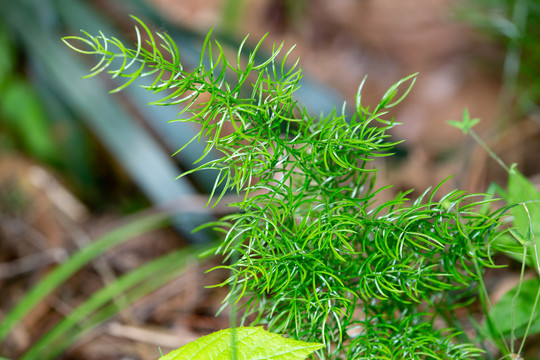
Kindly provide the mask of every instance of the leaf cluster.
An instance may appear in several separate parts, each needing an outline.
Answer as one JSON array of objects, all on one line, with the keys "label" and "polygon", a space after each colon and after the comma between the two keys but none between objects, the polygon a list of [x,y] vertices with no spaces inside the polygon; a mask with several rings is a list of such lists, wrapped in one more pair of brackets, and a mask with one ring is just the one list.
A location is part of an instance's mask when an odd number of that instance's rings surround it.
[{"label": "leaf cluster", "polygon": [[[103,36],[70,37],[63,39],[78,52],[98,55],[100,60],[90,75],[106,71],[114,77],[124,77],[128,80],[116,90],[122,89],[139,77],[153,75],[155,80],[148,90],[164,94],[156,105],[180,105],[179,120],[199,124],[201,133],[191,141],[207,141],[198,168],[183,174],[210,169],[218,172],[212,196],[218,203],[226,191],[233,190],[244,195],[243,200],[231,205],[238,208],[237,212],[208,225],[225,233],[217,252],[230,262],[223,266],[231,271],[231,277],[217,286],[230,286],[229,300],[242,303],[244,320],[267,325],[271,331],[286,333],[307,341],[323,341],[327,347],[318,353],[321,358],[365,359],[370,358],[463,359],[478,356],[481,352],[470,344],[456,344],[454,327],[444,332],[434,326],[434,316],[451,311],[472,294],[484,267],[494,266],[490,256],[490,244],[496,235],[499,213],[487,213],[489,198],[458,191],[437,195],[438,186],[411,202],[404,193],[387,202],[377,204],[376,197],[382,189],[375,186],[377,158],[391,155],[396,142],[390,141],[388,131],[397,124],[387,113],[407,95],[416,79],[414,74],[391,86],[373,109],[363,106],[360,86],[352,116],[345,109],[320,116],[312,115],[294,99],[294,92],[299,86],[301,72],[296,63],[291,67],[286,65],[290,49],[279,63],[276,58],[284,46],[274,47],[271,56],[258,64],[255,57],[262,41],[243,57],[244,40],[232,62],[219,42],[205,39],[198,66],[188,71],[181,64],[179,51],[167,34],[154,34],[141,22],[146,41],[137,28],[138,41],[134,49],[127,48],[119,40]],[[205,161],[205,156],[214,149],[223,155],[217,160]],[[89,46],[90,50],[74,45],[75,41]]]}]

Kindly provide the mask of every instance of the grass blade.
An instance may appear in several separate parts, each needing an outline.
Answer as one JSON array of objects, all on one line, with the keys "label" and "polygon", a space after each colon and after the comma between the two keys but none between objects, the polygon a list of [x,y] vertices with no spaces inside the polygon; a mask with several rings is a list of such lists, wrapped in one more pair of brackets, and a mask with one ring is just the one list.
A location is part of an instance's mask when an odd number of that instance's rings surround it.
[{"label": "grass blade", "polygon": [[128,240],[133,237],[166,226],[168,222],[169,215],[165,214],[158,214],[135,220],[126,225],[116,229],[98,238],[88,246],[79,251],[37,283],[22,299],[18,301],[16,306],[9,312],[0,325],[0,341],[4,340],[12,328],[19,322],[40,302],[48,295],[52,293],[56,288],[77,271],[97,257],[109,249]]},{"label": "grass blade", "polygon": [[178,276],[186,269],[186,264],[196,260],[200,252],[207,250],[209,246],[203,247],[194,247],[178,250],[154,260],[124,275],[97,292],[60,322],[36,343],[21,359],[36,359],[38,355],[42,359],[51,359],[67,348],[75,341],[104,321],[118,313],[121,309],[113,302],[116,297],[122,295],[126,300],[123,304],[128,305],[158,288]]}]

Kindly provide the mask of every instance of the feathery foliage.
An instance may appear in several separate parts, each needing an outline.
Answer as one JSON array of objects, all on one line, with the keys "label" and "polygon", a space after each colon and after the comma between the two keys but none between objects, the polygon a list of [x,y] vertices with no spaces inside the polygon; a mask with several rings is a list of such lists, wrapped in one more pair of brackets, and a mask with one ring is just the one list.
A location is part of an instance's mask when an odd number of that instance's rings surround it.
[{"label": "feathery foliage", "polygon": [[[375,199],[382,189],[375,186],[377,158],[391,155],[396,142],[390,141],[388,131],[396,124],[387,111],[401,102],[414,84],[415,74],[403,79],[391,87],[373,109],[362,105],[361,86],[356,97],[355,111],[350,117],[344,109],[320,116],[311,114],[293,98],[302,74],[297,62],[289,68],[290,49],[279,62],[276,57],[284,48],[274,46],[271,56],[263,62],[255,61],[262,40],[244,57],[245,38],[233,60],[225,55],[229,52],[207,35],[198,65],[195,69],[185,70],[180,60],[181,52],[167,34],[154,33],[137,18],[142,31],[136,27],[138,41],[134,48],[128,48],[118,39],[85,33],[85,37],[70,36],[63,39],[75,51],[99,57],[89,76],[104,72],[127,80],[116,91],[123,89],[140,77],[151,76],[156,80],[146,89],[164,95],[155,105],[174,105],[180,108],[178,121],[200,124],[200,134],[191,141],[205,141],[207,145],[197,168],[183,174],[212,169],[219,173],[209,201],[219,202],[227,190],[245,194],[242,201],[230,205],[238,208],[237,212],[207,226],[223,232],[225,237],[217,250],[228,262],[221,266],[231,270],[231,277],[218,286],[231,286],[228,303],[239,302],[243,310],[242,323],[250,322],[267,325],[270,330],[312,342],[322,342],[327,346],[317,353],[321,359],[469,359],[482,354],[481,350],[467,342],[453,316],[455,309],[475,299],[484,267],[494,267],[490,254],[492,241],[497,235],[500,212],[489,213],[489,198],[456,190],[444,195],[437,194],[440,185],[411,202],[404,192],[389,202],[379,203]],[[433,324],[437,316],[447,320],[448,329],[440,329]],[[211,150],[218,150],[223,156],[216,160],[204,161]]]}]

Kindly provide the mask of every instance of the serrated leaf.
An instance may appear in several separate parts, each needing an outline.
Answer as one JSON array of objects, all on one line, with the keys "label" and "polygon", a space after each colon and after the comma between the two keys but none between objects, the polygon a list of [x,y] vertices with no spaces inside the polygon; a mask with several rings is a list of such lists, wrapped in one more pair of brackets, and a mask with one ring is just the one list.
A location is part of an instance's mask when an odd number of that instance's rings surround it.
[{"label": "serrated leaf", "polygon": [[[234,329],[234,334],[236,341],[236,351],[238,360],[262,360],[266,359],[279,360],[303,360],[312,353],[317,350],[322,348],[324,344],[305,342],[293,339],[285,338],[280,335],[268,332],[261,327],[241,327]],[[228,360],[232,359],[232,343],[233,329],[225,329],[213,333],[188,344],[161,357],[159,360]]]}]

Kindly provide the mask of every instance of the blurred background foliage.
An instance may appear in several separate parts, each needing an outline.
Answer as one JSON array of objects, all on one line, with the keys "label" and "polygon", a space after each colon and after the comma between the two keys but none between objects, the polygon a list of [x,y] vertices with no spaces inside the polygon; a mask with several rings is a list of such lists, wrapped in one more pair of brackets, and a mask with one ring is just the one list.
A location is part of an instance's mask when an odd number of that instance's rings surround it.
[{"label": "blurred background foliage", "polygon": [[[23,0],[13,4],[6,2],[2,5],[0,40],[3,49],[0,60],[2,147],[4,151],[18,151],[55,169],[89,207],[104,208],[114,203],[128,211],[188,194],[207,191],[212,183],[211,176],[186,183],[177,181],[167,184],[156,175],[173,178],[183,169],[189,169],[200,148],[195,145],[180,157],[168,159],[169,155],[184,143],[194,131],[179,125],[166,125],[167,121],[176,117],[176,110],[144,106],[153,98],[136,88],[121,95],[109,96],[105,92],[114,87],[110,80],[80,81],[88,65],[57,42],[61,35],[79,33],[79,29],[95,32],[100,30],[122,37],[134,36],[128,14],[133,13],[169,32],[182,48],[187,66],[197,55],[201,38],[210,27],[215,27],[221,40],[234,46],[245,32],[263,33],[269,31],[273,41],[309,40],[299,44],[301,55],[308,54],[308,68],[316,56],[307,51],[317,51],[326,37],[332,46],[348,46],[364,53],[365,61],[385,60],[387,64],[349,66],[350,78],[358,84],[360,75],[383,72],[392,74],[371,80],[374,98],[385,85],[410,72],[419,71],[431,76],[429,67],[442,67],[442,59],[435,59],[423,69],[402,52],[402,59],[394,60],[390,40],[394,35],[381,25],[372,29],[381,37],[377,48],[376,40],[368,39],[362,44],[364,30],[358,29],[357,40],[347,45],[338,43],[355,35],[348,21],[342,20],[337,29],[328,29],[341,20],[329,12],[326,24],[311,24],[328,5],[321,1],[312,2],[279,0],[265,1],[262,10],[254,10],[251,2],[239,0],[215,1],[199,9],[185,2],[169,2],[172,14],[191,7],[194,20],[210,9],[218,15],[207,14],[206,22],[184,24],[161,16],[159,10],[167,1],[145,2],[141,0],[99,1]],[[486,122],[503,124],[511,117],[511,125],[527,116],[537,118],[540,91],[538,63],[539,5],[529,0],[462,0],[445,9],[448,21],[471,25],[477,34],[462,40],[474,44],[481,35],[485,52],[474,54],[476,62],[481,54],[494,71],[486,81],[500,82],[499,112],[480,110],[488,115]],[[333,74],[323,64],[319,74],[308,75],[303,84],[302,100],[315,112],[328,110],[345,99],[351,100],[353,92],[347,92],[349,84],[339,83],[340,74],[323,86],[324,80]],[[350,1],[341,0],[334,4],[338,11],[363,10],[367,13],[380,11],[368,1],[357,1],[353,8]],[[418,110],[411,106],[402,110],[410,127],[421,127],[431,114],[418,114]],[[265,21],[256,30],[247,18],[252,18],[254,12]],[[427,132],[428,141],[437,142],[438,138],[429,127],[417,133]],[[453,110],[440,109],[443,115],[458,113],[459,105],[452,102]],[[419,135],[409,135],[410,130],[404,130],[405,138],[410,137],[412,150]],[[452,54],[447,60],[451,64],[459,54]],[[412,40],[409,49],[430,43],[415,45]],[[449,147],[455,147],[456,139],[449,141]],[[452,149],[439,150],[441,156]]]},{"label": "blurred background foliage", "polygon": [[512,125],[512,121],[516,121],[525,116],[530,116],[539,121],[538,106],[540,99],[540,84],[538,80],[540,76],[540,46],[537,39],[540,34],[540,3],[528,0],[464,0],[459,10],[459,16],[478,30],[488,41],[498,44],[504,54],[498,67],[501,73],[502,86],[499,102],[499,108],[501,112],[501,127]]},{"label": "blurred background foliage", "polygon": [[[76,232],[92,239],[123,222],[126,216],[154,206],[174,208],[173,231],[161,232],[154,245],[161,251],[141,251],[140,244],[123,250],[122,256],[94,255],[106,258],[116,275],[127,273],[152,255],[167,254],[184,245],[209,240],[208,234],[189,234],[194,227],[215,214],[203,209],[201,195],[209,192],[213,183],[212,173],[175,181],[175,177],[188,168],[203,150],[194,142],[180,156],[170,156],[197,132],[188,125],[166,123],[177,116],[178,109],[146,106],[153,96],[134,86],[119,94],[107,94],[116,84],[106,77],[82,79],[92,65],[62,45],[60,38],[84,30],[94,34],[100,31],[124,39],[132,38],[134,25],[127,14],[136,15],[157,30],[166,31],[178,44],[187,68],[197,60],[203,38],[211,27],[220,41],[234,49],[248,32],[252,43],[269,31],[268,50],[274,41],[297,46],[293,54],[299,55],[306,74],[298,98],[314,113],[330,110],[345,100],[352,101],[363,76],[370,75],[364,93],[367,103],[376,103],[388,85],[411,73],[420,72],[419,79],[411,95],[392,115],[405,124],[395,132],[396,138],[407,140],[400,149],[398,160],[380,164],[384,181],[394,185],[396,191],[412,188],[421,191],[453,173],[456,177],[446,185],[483,192],[492,181],[505,185],[506,174],[468,139],[445,125],[446,120],[459,118],[464,106],[482,120],[478,130],[506,163],[518,162],[520,170],[536,184],[540,183],[540,110],[540,4],[534,0],[460,0],[437,2],[430,0],[211,0],[207,1],[169,0],[20,0],[0,2],[0,264],[0,285],[6,295],[0,304],[2,318],[30,285],[38,283],[48,271],[46,266],[60,262],[59,257],[45,258],[39,264],[20,272],[6,269],[21,258],[55,248],[69,254],[82,246],[70,242]],[[38,333],[29,331],[0,349],[0,354],[17,354],[31,345]],[[221,326],[219,322],[197,328],[201,320],[165,320],[164,310],[150,319],[163,328],[183,321],[193,325],[189,329],[205,332]],[[183,308],[185,313],[212,314],[215,300],[198,299],[199,307]],[[34,315],[46,329],[58,316],[39,315]],[[79,303],[87,297],[68,283],[73,299]],[[139,317],[132,325],[143,323],[150,318]],[[208,296],[207,292],[194,292],[195,296]],[[101,277],[100,286],[108,283]]]}]

